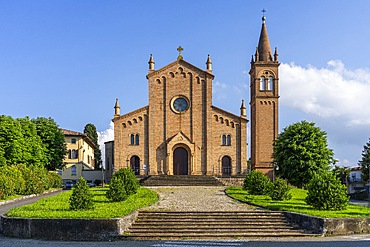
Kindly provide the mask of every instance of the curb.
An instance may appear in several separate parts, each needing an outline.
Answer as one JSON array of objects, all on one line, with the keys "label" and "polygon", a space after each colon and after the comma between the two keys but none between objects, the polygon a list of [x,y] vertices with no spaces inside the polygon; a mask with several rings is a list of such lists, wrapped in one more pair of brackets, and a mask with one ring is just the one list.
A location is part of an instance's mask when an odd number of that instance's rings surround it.
[{"label": "curb", "polygon": [[21,197],[10,200],[7,200],[0,202],[0,206],[5,205],[16,202],[31,198],[43,195],[45,195],[59,191],[63,190],[61,188],[59,189],[55,189],[46,191],[41,194],[34,194],[22,196]]}]

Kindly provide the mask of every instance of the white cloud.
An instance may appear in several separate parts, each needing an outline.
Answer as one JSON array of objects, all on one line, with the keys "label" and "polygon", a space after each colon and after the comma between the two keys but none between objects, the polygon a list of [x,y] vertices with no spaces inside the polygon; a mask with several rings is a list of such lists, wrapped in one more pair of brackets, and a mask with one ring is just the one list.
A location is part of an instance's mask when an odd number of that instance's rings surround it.
[{"label": "white cloud", "polygon": [[101,151],[102,157],[103,166],[105,167],[105,147],[104,142],[110,141],[114,140],[114,124],[112,121],[109,128],[103,131],[97,133],[98,135],[98,143],[100,147]]},{"label": "white cloud", "polygon": [[363,69],[357,69],[353,70],[347,69],[341,61],[335,60],[330,60],[328,64],[327,68],[318,68],[311,66],[303,67],[293,64],[282,64],[280,67],[280,79],[281,77],[280,87],[281,103],[288,106],[301,110],[307,113],[316,115],[323,118],[339,118],[344,120],[347,126],[352,126],[370,124],[370,111],[367,110],[370,103],[370,99],[369,95],[370,89],[370,71]]}]

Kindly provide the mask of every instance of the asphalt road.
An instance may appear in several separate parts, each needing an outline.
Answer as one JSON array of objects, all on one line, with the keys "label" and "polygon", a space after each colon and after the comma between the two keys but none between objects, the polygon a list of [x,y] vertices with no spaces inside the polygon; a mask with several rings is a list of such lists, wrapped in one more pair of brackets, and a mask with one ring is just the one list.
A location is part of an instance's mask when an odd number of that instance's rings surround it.
[{"label": "asphalt road", "polygon": [[32,197],[30,198],[24,199],[7,204],[3,205],[0,205],[0,215],[2,215],[6,213],[9,210],[16,207],[19,207],[26,204],[30,204],[35,202],[43,198],[56,195],[57,194],[61,193],[61,190],[58,191],[52,192],[50,192],[50,193]]},{"label": "asphalt road", "polygon": [[21,239],[13,239],[2,237],[0,235],[0,247],[42,247],[46,246],[57,247],[67,246],[86,247],[118,246],[137,247],[264,247],[262,246],[271,247],[338,247],[370,247],[370,235],[361,235],[362,237],[349,238],[341,237],[344,239],[336,238],[326,238],[303,240],[295,239],[271,241],[123,241],[101,242],[70,242],[48,241]]}]

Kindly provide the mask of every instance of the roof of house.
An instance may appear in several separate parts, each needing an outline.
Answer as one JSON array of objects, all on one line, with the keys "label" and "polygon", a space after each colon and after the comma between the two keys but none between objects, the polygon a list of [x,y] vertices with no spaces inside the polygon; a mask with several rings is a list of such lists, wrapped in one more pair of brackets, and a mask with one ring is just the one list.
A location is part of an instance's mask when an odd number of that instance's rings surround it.
[{"label": "roof of house", "polygon": [[69,130],[65,129],[61,129],[63,134],[66,136],[79,136],[83,138],[85,142],[86,141],[93,149],[96,149],[97,148],[95,144],[93,142],[86,134],[79,132]]}]

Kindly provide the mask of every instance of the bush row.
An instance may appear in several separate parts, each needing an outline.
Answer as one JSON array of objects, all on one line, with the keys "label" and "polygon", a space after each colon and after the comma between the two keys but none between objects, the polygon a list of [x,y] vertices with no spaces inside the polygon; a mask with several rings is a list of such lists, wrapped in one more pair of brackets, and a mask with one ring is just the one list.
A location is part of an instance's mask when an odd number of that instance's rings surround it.
[{"label": "bush row", "polygon": [[45,168],[37,166],[28,166],[21,164],[23,165],[19,165],[5,166],[0,167],[0,200],[15,195],[21,195],[40,194],[46,190],[50,188],[60,188],[62,184],[62,178],[57,174],[52,172],[48,172]]},{"label": "bush row", "polygon": [[253,171],[247,174],[245,179],[243,188],[247,190],[250,194],[255,195],[266,195],[270,196],[274,200],[291,200],[290,188],[288,184],[285,180],[278,178],[272,183],[269,178],[262,173],[263,172],[253,170]]},{"label": "bush row", "polygon": [[[315,174],[307,185],[308,194],[305,200],[307,204],[318,210],[343,210],[347,207],[349,199],[346,188],[334,174],[327,172],[320,172],[322,173]],[[274,200],[290,200],[292,196],[289,191],[290,189],[288,184],[285,180],[278,178],[272,183],[269,178],[259,171],[253,171],[248,173],[245,179],[243,188],[247,190],[250,195],[268,195]]]}]

